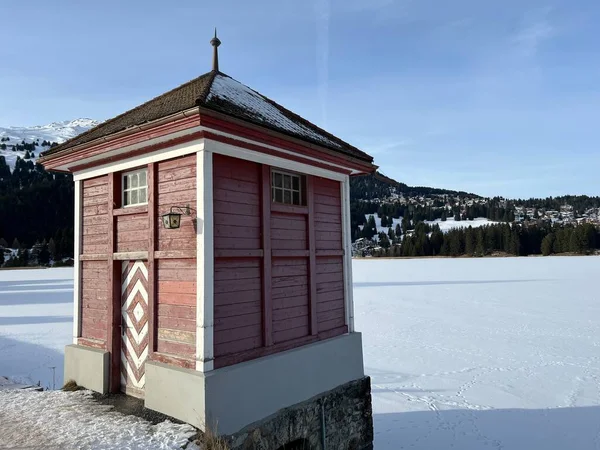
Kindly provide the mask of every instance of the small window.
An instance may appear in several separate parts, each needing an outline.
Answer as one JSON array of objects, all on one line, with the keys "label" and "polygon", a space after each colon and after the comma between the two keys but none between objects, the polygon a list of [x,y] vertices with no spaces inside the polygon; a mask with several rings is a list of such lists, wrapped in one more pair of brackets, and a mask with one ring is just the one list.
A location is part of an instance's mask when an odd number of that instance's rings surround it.
[{"label": "small window", "polygon": [[284,172],[276,171],[272,171],[272,202],[294,205],[304,205],[303,192],[303,177],[300,175]]},{"label": "small window", "polygon": [[138,205],[147,204],[147,168],[125,173],[122,176],[122,193],[123,191],[122,204],[124,207]]}]

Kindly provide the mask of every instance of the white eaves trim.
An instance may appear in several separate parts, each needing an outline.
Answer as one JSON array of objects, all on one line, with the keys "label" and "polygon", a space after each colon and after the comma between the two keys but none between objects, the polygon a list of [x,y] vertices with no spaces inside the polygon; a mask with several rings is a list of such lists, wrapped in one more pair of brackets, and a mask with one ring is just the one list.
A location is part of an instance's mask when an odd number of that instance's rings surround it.
[{"label": "white eaves trim", "polygon": [[146,165],[150,163],[154,163],[198,152],[204,150],[204,140],[200,139],[191,142],[179,144],[175,146],[163,149],[141,156],[137,156],[113,163],[106,164],[74,173],[73,178],[76,181],[95,177],[108,174],[109,173],[123,171]]},{"label": "white eaves trim", "polygon": [[250,150],[208,139],[205,139],[205,149],[214,153],[246,160],[279,168],[303,173],[339,181],[343,181],[346,175],[336,172],[291,160]]},{"label": "white eaves trim", "polygon": [[[290,170],[300,171],[305,173],[341,181],[345,175],[329,170],[313,166],[309,164],[289,160],[283,157],[278,157],[208,139],[198,139],[193,141],[176,145],[140,156],[136,156],[113,163],[109,163],[86,169],[74,173],[74,180],[81,180],[99,176],[114,172],[132,169],[153,162],[157,162],[170,159],[204,150],[205,140],[209,151]],[[299,154],[275,146],[267,145],[247,139],[203,127],[194,127],[194,128],[116,150],[79,161],[79,163],[86,163],[112,156],[116,156],[137,150],[142,147],[168,141],[185,135],[204,130],[216,134],[243,142],[260,146],[293,156]],[[323,161],[306,155],[300,155],[305,159],[323,164]],[[350,168],[327,162],[330,166],[350,171]]]}]

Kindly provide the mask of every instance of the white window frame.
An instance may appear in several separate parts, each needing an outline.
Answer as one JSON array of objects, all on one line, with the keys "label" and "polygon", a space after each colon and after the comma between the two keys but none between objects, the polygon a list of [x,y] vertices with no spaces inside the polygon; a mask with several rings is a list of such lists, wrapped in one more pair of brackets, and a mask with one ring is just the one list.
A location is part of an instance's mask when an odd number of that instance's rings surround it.
[{"label": "white window frame", "polygon": [[[148,178],[147,169],[146,167],[122,173],[121,180],[121,204],[123,208],[132,207],[146,205],[148,204]],[[125,193],[128,192],[138,191],[138,199],[139,197],[139,193],[143,188],[146,193],[145,200],[127,204],[125,202]],[[131,183],[127,183],[129,187],[125,188],[126,185],[125,180],[133,175],[137,175],[138,179],[138,186],[134,187],[130,186]],[[145,173],[145,184],[141,185],[139,182],[140,174]]]},{"label": "white window frame", "polygon": [[[304,191],[305,177],[301,174],[275,169],[271,169],[271,198],[273,203],[295,206],[304,206]],[[280,175],[282,180],[282,186],[275,186],[274,181],[276,175]],[[287,176],[291,177],[290,188],[285,188],[283,179]],[[283,201],[275,201],[275,191],[279,189],[282,193],[281,197]],[[293,184],[294,177],[298,179],[298,189],[294,189]],[[290,192],[290,202],[285,202],[285,192]],[[294,203],[293,198],[295,193],[298,193],[299,203]]]}]

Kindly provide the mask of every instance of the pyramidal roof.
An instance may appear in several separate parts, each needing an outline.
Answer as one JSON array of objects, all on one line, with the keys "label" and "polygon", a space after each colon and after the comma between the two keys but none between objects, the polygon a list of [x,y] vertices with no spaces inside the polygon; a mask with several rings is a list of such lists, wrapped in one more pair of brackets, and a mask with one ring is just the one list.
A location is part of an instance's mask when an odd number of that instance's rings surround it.
[{"label": "pyramidal roof", "polygon": [[84,133],[48,151],[45,155],[54,154],[114,133],[177,113],[194,107],[199,106],[298,138],[359,159],[368,162],[372,162],[372,157],[329,133],[250,88],[217,70],[213,70],[112,119],[106,121]]}]

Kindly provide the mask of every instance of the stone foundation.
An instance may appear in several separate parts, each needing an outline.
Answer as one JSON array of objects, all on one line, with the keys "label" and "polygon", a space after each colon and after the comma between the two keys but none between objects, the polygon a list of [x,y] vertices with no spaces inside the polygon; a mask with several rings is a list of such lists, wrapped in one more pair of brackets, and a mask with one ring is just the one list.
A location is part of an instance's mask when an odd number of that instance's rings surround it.
[{"label": "stone foundation", "polygon": [[246,427],[239,432],[227,437],[232,450],[248,450],[252,449],[269,450],[355,450],[372,449],[373,432],[370,377],[363,378],[349,382],[306,401],[281,410],[262,420]]}]

